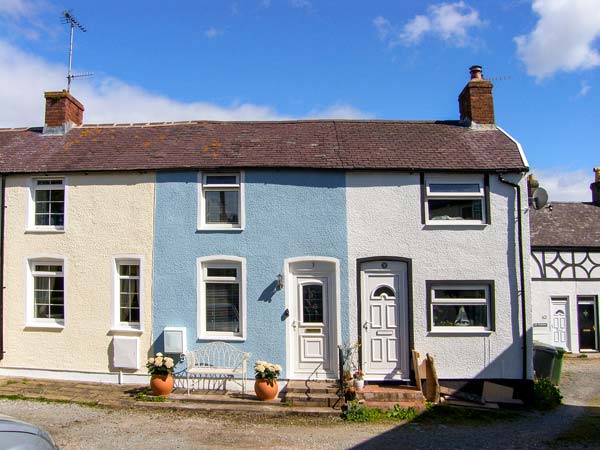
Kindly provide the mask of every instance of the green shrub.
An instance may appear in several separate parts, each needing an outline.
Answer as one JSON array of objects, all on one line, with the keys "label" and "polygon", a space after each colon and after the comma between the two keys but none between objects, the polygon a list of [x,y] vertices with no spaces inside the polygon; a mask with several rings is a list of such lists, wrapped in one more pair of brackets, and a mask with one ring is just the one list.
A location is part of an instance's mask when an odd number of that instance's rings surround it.
[{"label": "green shrub", "polygon": [[387,412],[386,415],[389,419],[404,420],[410,421],[417,417],[418,414],[414,407],[402,408],[400,405],[396,404],[393,410]]},{"label": "green shrub", "polygon": [[383,413],[379,409],[375,408],[370,408],[360,404],[358,400],[353,400],[348,402],[344,411],[343,412],[343,419],[354,422],[365,422],[377,420],[383,418]]},{"label": "green shrub", "polygon": [[557,407],[561,404],[562,396],[559,388],[552,383],[549,379],[545,378],[535,379],[533,390],[533,404],[534,408],[545,411],[551,410]]}]

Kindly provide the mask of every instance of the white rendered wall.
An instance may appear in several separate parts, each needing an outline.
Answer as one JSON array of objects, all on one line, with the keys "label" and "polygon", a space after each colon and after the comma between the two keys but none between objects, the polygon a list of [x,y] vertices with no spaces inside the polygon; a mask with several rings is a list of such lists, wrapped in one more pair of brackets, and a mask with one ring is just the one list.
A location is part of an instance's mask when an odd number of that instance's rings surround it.
[{"label": "white rendered wall", "polygon": [[[568,350],[575,353],[579,352],[579,341],[577,311],[577,296],[593,296],[600,297],[600,281],[596,281],[534,280],[531,283],[533,306],[533,338],[538,341],[553,345],[550,326],[551,322],[551,298],[568,298]],[[532,258],[531,263],[531,270],[532,278],[542,277],[538,266]],[[549,275],[555,275],[551,271]],[[600,322],[600,316],[597,321]]]},{"label": "white rendered wall", "polygon": [[[366,173],[350,172],[347,176],[347,207],[349,242],[349,292],[351,335],[353,341],[357,340],[357,285],[356,260],[360,258],[382,256],[411,258],[412,262],[412,322],[415,348],[423,357],[428,353],[435,358],[439,378],[461,379],[466,378],[522,378],[522,365],[521,308],[518,294],[519,284],[515,189],[499,182],[496,176],[490,175],[491,224],[478,226],[425,225],[421,223],[421,198],[419,174],[380,173]],[[470,335],[443,335],[427,331],[426,280],[495,280],[495,332]],[[524,177],[506,175],[507,180],[521,185],[523,205],[527,205]],[[528,323],[531,318],[529,290],[529,263],[525,259],[525,271]],[[528,259],[529,239],[528,218],[524,214],[524,257]]]},{"label": "white rendered wall", "polygon": [[[113,325],[113,257],[120,255],[139,255],[142,260],[142,333],[128,335],[139,335],[140,373],[145,373],[144,362],[151,344],[153,216],[154,204],[154,174],[127,173],[123,174],[111,174],[67,175],[66,180],[66,225],[64,233],[26,233],[27,204],[29,193],[28,178],[24,176],[11,176],[7,178],[6,197],[4,297],[4,358],[0,363],[0,369],[44,369],[101,374],[118,371],[112,367],[111,340],[118,332],[110,332]],[[26,259],[34,255],[63,255],[66,269],[65,282],[65,329],[49,330],[26,327]]]}]

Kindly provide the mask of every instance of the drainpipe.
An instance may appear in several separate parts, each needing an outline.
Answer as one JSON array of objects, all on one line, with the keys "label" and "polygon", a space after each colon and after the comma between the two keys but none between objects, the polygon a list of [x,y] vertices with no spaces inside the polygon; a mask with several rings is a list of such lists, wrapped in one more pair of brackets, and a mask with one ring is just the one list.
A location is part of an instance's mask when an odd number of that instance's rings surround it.
[{"label": "drainpipe", "polygon": [[520,185],[508,181],[498,174],[499,181],[516,189],[517,201],[518,240],[520,277],[520,281],[522,300],[521,304],[522,322],[523,348],[523,380],[527,380],[528,355],[527,346],[526,305],[525,289],[523,244],[522,227],[522,212],[521,189]]},{"label": "drainpipe", "polygon": [[6,175],[2,174],[0,182],[1,197],[0,212],[0,360],[3,360],[4,350],[4,319],[3,315],[4,305],[4,295],[3,297],[4,289],[3,285],[4,283],[4,249],[5,227],[5,189]]}]

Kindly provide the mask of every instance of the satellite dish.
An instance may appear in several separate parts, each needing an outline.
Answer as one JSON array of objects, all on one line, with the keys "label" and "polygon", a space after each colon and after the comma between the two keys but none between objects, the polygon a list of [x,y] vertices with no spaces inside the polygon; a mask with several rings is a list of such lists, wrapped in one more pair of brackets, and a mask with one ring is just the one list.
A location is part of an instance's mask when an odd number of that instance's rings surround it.
[{"label": "satellite dish", "polygon": [[537,210],[542,208],[547,204],[548,200],[548,195],[545,189],[539,187],[534,190],[531,200],[532,200],[532,206]]}]

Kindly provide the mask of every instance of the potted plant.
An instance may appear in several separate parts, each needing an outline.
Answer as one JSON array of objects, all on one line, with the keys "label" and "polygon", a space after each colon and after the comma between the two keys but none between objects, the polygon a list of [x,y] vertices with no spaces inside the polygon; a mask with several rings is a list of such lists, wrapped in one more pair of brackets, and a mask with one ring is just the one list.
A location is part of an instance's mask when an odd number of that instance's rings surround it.
[{"label": "potted plant", "polygon": [[163,353],[158,352],[155,357],[148,358],[146,365],[148,372],[151,376],[150,384],[153,394],[157,396],[169,396],[172,390],[174,383],[173,375],[174,366],[174,362],[172,358],[163,356]]},{"label": "potted plant", "polygon": [[362,390],[364,387],[364,374],[362,370],[358,369],[354,374],[354,387],[358,390]]},{"label": "potted plant", "polygon": [[275,364],[264,361],[256,361],[254,369],[255,371],[255,385],[254,387],[256,395],[260,401],[267,401],[275,399],[278,393],[278,386],[277,379],[282,369],[280,365]]}]

